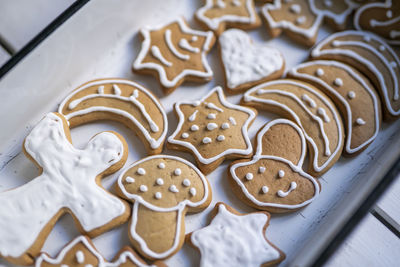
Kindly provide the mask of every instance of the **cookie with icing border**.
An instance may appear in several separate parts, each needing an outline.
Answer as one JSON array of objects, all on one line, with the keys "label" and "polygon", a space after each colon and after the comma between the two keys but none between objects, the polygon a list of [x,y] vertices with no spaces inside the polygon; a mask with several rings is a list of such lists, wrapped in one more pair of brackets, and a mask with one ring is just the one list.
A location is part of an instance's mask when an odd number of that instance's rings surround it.
[{"label": "cookie with icing border", "polygon": [[80,86],[68,95],[62,102],[59,107],[59,113],[63,114],[68,120],[71,127],[75,127],[89,122],[106,119],[121,122],[136,133],[142,141],[146,148],[149,154],[158,154],[162,151],[168,128],[168,123],[165,111],[158,99],[147,89],[135,82],[123,79],[101,79],[88,82]]},{"label": "cookie with icing border", "polygon": [[315,87],[310,84],[296,80],[286,79],[282,79],[265,83],[257,86],[247,91],[242,99],[242,104],[272,112],[291,120],[298,124],[304,132],[309,148],[310,158],[307,172],[316,177],[320,176],[331,168],[339,158],[342,152],[344,144],[344,131],[341,117],[335,106],[327,96]]},{"label": "cookie with icing border", "polygon": [[191,163],[183,159],[174,156],[160,155],[156,155],[139,160],[130,166],[124,169],[117,182],[117,191],[120,196],[133,203],[132,210],[132,216],[129,228],[129,237],[134,247],[143,256],[149,259],[162,259],[167,258],[178,252],[184,243],[185,233],[185,226],[184,217],[187,212],[198,212],[207,208],[211,201],[212,195],[209,183],[204,175]]},{"label": "cookie with icing border", "polygon": [[302,166],[306,155],[307,146],[303,132],[296,124],[291,121],[284,119],[278,119],[271,121],[261,128],[257,136],[257,150],[254,157],[251,161],[243,160],[236,161],[231,164],[228,173],[229,181],[233,191],[243,202],[255,208],[276,213],[291,212],[304,207],[312,202],[318,195],[320,190],[320,186],[317,180],[302,170]]},{"label": "cookie with icing border", "polygon": [[168,138],[167,147],[171,149],[187,151],[193,154],[200,169],[203,173],[208,174],[218,167],[225,159],[250,158],[253,151],[251,143],[248,134],[248,129],[255,118],[257,113],[254,109],[229,103],[225,98],[224,94],[221,87],[216,87],[200,100],[178,102],[174,105],[176,114],[179,119],[177,128],[173,134]]},{"label": "cookie with icing border", "polygon": [[334,60],[318,60],[303,63],[293,68],[288,72],[288,76],[311,83],[329,96],[341,112],[346,130],[346,139],[344,152],[349,155],[356,155],[368,147],[375,139],[379,131],[381,122],[381,107],[379,97],[373,86],[367,78],[355,69],[348,65]]},{"label": "cookie with icing border", "polygon": [[201,267],[212,266],[250,266],[254,267],[265,266],[274,266],[285,259],[285,254],[266,238],[266,231],[269,224],[270,214],[266,212],[240,213],[225,203],[219,202],[215,206],[211,214],[212,219],[209,225],[193,232],[187,237],[189,244],[198,249],[201,255],[200,264]]},{"label": "cookie with icing border", "polygon": [[395,51],[378,36],[367,32],[357,31],[346,31],[337,33],[331,35],[315,46],[311,53],[311,57],[315,59],[334,59],[348,64],[355,68],[368,77],[372,81],[380,96],[382,104],[384,120],[390,121],[396,119],[400,114],[400,60]]},{"label": "cookie with icing border", "polygon": [[211,49],[215,42],[214,34],[210,31],[206,32],[191,29],[183,18],[179,18],[167,24],[155,27],[146,27],[141,30],[142,45],[137,57],[133,63],[133,71],[138,73],[151,74],[157,76],[165,94],[170,94],[185,81],[202,82],[206,82],[212,79],[213,73],[207,61],[206,56]]},{"label": "cookie with icing border", "polygon": [[226,28],[232,27],[247,30],[256,28],[261,25],[261,21],[255,9],[254,0],[205,0],[205,5],[196,11],[195,18],[207,29],[214,31],[219,36]]},{"label": "cookie with icing border", "polygon": [[285,67],[285,62],[283,56],[279,50],[264,44],[254,44],[247,33],[238,29],[229,29],[221,34],[219,38],[219,45],[221,58],[224,68],[225,80],[226,88],[229,93],[236,94],[244,91],[257,84],[281,77]]},{"label": "cookie with icing border", "polygon": [[128,153],[127,144],[121,136],[113,132],[102,132],[93,137],[84,149],[80,150],[73,147],[66,119],[62,115],[55,113],[49,113],[35,126],[24,141],[23,150],[26,156],[35,163],[39,170],[40,175],[24,185],[0,193],[1,204],[0,213],[0,255],[14,264],[33,264],[33,257],[38,255],[48,235],[60,217],[66,213],[70,213],[74,219],[78,228],[81,232],[93,237],[121,224],[128,220],[130,213],[129,207],[126,202],[106,191],[101,185],[101,178],[118,170],[124,165]]},{"label": "cookie with icing border", "polygon": [[366,4],[360,7],[356,12],[354,16],[354,25],[357,30],[369,31],[381,36],[383,38],[391,45],[400,45],[400,2],[395,0],[386,0],[384,3],[380,2],[375,2]]}]

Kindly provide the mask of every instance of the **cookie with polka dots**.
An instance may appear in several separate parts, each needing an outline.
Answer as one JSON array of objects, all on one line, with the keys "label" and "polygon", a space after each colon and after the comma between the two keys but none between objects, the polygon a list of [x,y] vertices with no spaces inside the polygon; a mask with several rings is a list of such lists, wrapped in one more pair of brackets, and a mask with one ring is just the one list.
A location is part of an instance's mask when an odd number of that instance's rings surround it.
[{"label": "cookie with polka dots", "polygon": [[375,140],[381,125],[381,107],[379,97],[374,87],[366,77],[354,68],[346,64],[332,60],[318,60],[304,63],[295,67],[288,72],[288,76],[308,82],[314,85],[331,98],[340,111],[343,119],[346,130],[346,139],[344,152],[349,155],[356,155],[365,149]]},{"label": "cookie with polka dots", "polygon": [[302,129],[291,121],[284,119],[276,119],[268,123],[258,132],[256,140],[257,146],[256,153],[252,160],[241,160],[233,162],[228,171],[228,176],[233,192],[244,202],[249,205],[258,209],[276,213],[291,212],[299,209],[311,203],[318,195],[320,190],[320,186],[317,180],[302,170],[302,166],[305,158],[307,149],[306,140]]},{"label": "cookie with polka dots", "polygon": [[171,149],[191,152],[194,156],[199,167],[203,173],[207,174],[211,172],[221,164],[226,159],[250,158],[253,151],[251,143],[248,134],[248,129],[255,118],[257,113],[254,109],[229,103],[225,98],[224,94],[221,87],[217,87],[200,100],[179,102],[175,104],[175,112],[179,119],[178,125],[175,131],[168,139],[167,147]]},{"label": "cookie with polka dots", "polygon": [[205,176],[191,163],[179,157],[163,155],[158,155],[145,158],[124,169],[117,182],[117,191],[119,195],[132,203],[132,215],[129,228],[129,237],[136,250],[143,256],[149,259],[162,259],[167,258],[178,252],[184,243],[185,233],[185,226],[184,217],[187,212],[199,212],[207,208],[210,203],[212,197],[211,188]]}]

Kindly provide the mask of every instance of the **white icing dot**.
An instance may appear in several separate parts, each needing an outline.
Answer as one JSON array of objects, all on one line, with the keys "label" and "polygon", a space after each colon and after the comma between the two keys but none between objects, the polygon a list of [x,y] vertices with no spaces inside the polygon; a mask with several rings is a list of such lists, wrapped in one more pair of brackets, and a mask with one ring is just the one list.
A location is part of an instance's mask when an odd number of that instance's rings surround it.
[{"label": "white icing dot", "polygon": [[354,99],[356,95],[357,94],[353,91],[349,91],[347,95],[349,99]]},{"label": "white icing dot", "polygon": [[158,168],[160,169],[164,169],[165,168],[165,164],[162,162],[158,164]]},{"label": "white icing dot", "polygon": [[162,193],[160,192],[156,192],[154,196],[156,199],[161,199],[162,197]]},{"label": "white icing dot", "polygon": [[169,192],[170,191],[174,193],[178,193],[179,191],[175,185],[171,185],[169,188]]},{"label": "white icing dot", "polygon": [[207,115],[207,119],[216,119],[216,114],[215,113],[211,113]]},{"label": "white icing dot", "polygon": [[196,36],[192,36],[191,38],[191,42],[194,42],[198,40],[198,37]]},{"label": "white icing dot", "polygon": [[85,260],[85,258],[83,252],[80,250],[79,249],[76,253],[76,259],[79,264],[83,264]]},{"label": "white icing dot", "polygon": [[294,4],[290,6],[290,11],[295,14],[299,14],[301,11],[301,6],[298,4]]},{"label": "white icing dot", "polygon": [[392,18],[393,14],[391,10],[388,10],[386,13],[387,18]]},{"label": "white icing dot", "polygon": [[189,191],[192,196],[195,196],[196,194],[196,188],[192,187],[192,189],[191,187]]},{"label": "white icing dot", "polygon": [[181,137],[185,139],[189,137],[189,134],[185,132],[183,133],[182,133]]},{"label": "white icing dot", "polygon": [[217,141],[219,141],[220,142],[225,140],[225,136],[223,135],[218,135],[217,137]]},{"label": "white icing dot", "polygon": [[253,175],[252,173],[247,173],[245,176],[246,179],[250,181],[251,180],[252,180],[254,176]]},{"label": "white icing dot", "polygon": [[211,138],[209,137],[205,137],[204,139],[203,137],[202,143],[204,144],[208,144],[212,142]]},{"label": "white icing dot", "polygon": [[157,178],[156,180],[156,184],[161,186],[162,184],[163,186],[164,182],[162,178]]},{"label": "white icing dot", "polygon": [[361,118],[357,118],[356,121],[357,124],[360,125],[364,125],[367,123]]},{"label": "white icing dot", "polygon": [[339,87],[343,85],[343,80],[340,78],[335,78],[334,82],[333,83],[334,85]]},{"label": "white icing dot", "polygon": [[221,127],[223,129],[229,129],[230,127],[229,123],[226,123],[226,122],[222,124]]},{"label": "white icing dot", "polygon": [[234,6],[241,6],[241,4],[240,0],[233,0],[232,3]]},{"label": "white icing dot", "polygon": [[98,89],[98,94],[104,94],[104,86],[99,86]]},{"label": "white icing dot", "polygon": [[390,63],[393,68],[397,67],[397,66],[396,62],[393,61]]},{"label": "white icing dot", "polygon": [[190,180],[186,178],[187,179],[184,179],[182,183],[185,187],[189,187],[191,183],[190,184]]},{"label": "white icing dot", "polygon": [[340,44],[340,42],[336,40],[335,39],[332,43],[333,48],[334,47],[338,47]]},{"label": "white icing dot", "polygon": [[261,190],[263,193],[264,194],[268,193],[269,189],[267,186],[262,186]]},{"label": "white icing dot", "polygon": [[174,171],[174,175],[178,176],[182,174],[182,172],[180,168],[176,168]]},{"label": "white icing dot", "polygon": [[363,37],[363,40],[366,42],[370,42],[371,41],[371,37],[367,35]]},{"label": "white icing dot", "polygon": [[279,178],[283,178],[285,174],[286,173],[282,170],[279,170],[278,172],[278,176]]},{"label": "white icing dot", "polygon": [[125,180],[127,183],[134,183],[135,181],[136,180],[132,177],[128,176]]},{"label": "white icing dot", "polygon": [[230,117],[228,118],[232,125],[237,125],[237,123],[234,117]]},{"label": "white icing dot", "polygon": [[190,130],[194,132],[199,130],[199,126],[194,124],[194,125],[191,126]]},{"label": "white icing dot", "polygon": [[316,76],[321,77],[323,74],[324,76],[324,72],[323,69],[319,68],[318,68],[315,73]]},{"label": "white icing dot", "polygon": [[306,21],[306,17],[305,16],[301,16],[296,19],[296,24],[300,25],[305,23]]},{"label": "white icing dot", "polygon": [[264,173],[266,169],[266,168],[261,166],[260,168],[259,166],[258,172],[260,173]]},{"label": "white icing dot", "polygon": [[93,265],[91,264],[86,264],[85,267],[93,267]]},{"label": "white icing dot", "polygon": [[69,266],[65,264],[61,264],[60,267],[69,267]]},{"label": "white icing dot", "polygon": [[138,168],[137,173],[140,175],[145,175],[146,173],[145,169],[141,168]]},{"label": "white icing dot", "polygon": [[219,127],[218,126],[216,123],[208,123],[207,126],[207,130],[209,130],[210,131],[215,129]]},{"label": "white icing dot", "polygon": [[332,1],[330,0],[324,0],[324,5],[327,7],[332,7]]},{"label": "white icing dot", "polygon": [[385,46],[381,45],[380,44],[379,49],[381,52],[385,51]]},{"label": "white icing dot", "polygon": [[142,192],[146,192],[148,189],[146,185],[140,185],[139,190]]}]

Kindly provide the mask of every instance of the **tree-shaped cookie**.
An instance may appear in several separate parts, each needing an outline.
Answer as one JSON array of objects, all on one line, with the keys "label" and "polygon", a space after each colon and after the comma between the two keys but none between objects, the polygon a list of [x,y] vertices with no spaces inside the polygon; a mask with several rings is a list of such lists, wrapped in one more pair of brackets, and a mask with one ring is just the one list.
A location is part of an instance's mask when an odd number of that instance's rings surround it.
[{"label": "tree-shaped cookie", "polygon": [[191,101],[179,102],[175,104],[175,111],[179,119],[179,122],[176,130],[168,139],[167,147],[172,149],[188,151],[194,155],[199,167],[203,173],[209,173],[219,166],[226,158],[250,158],[252,151],[252,146],[247,131],[256,115],[256,111],[250,108],[232,104],[226,101],[221,87],[217,87],[199,101]]},{"label": "tree-shaped cookie", "polygon": [[18,264],[32,264],[33,259],[39,252],[46,238],[59,218],[67,212],[73,216],[80,231],[91,236],[96,236],[124,222],[128,219],[130,212],[128,204],[104,190],[100,183],[101,178],[120,169],[126,161],[128,151],[127,146],[123,138],[114,132],[103,132],[94,136],[83,150],[78,150],[72,146],[67,122],[62,115],[55,113],[49,113],[36,125],[24,141],[23,150],[27,157],[39,167],[40,175],[30,182],[14,189],[0,193],[1,208],[0,217],[0,255],[4,257],[11,262]]},{"label": "tree-shaped cookie", "polygon": [[206,55],[211,49],[216,39],[211,31],[207,32],[190,29],[183,18],[179,18],[169,24],[158,27],[148,27],[141,30],[141,35],[143,39],[141,49],[136,59],[133,64],[133,70],[145,74],[149,73],[157,75],[165,93],[171,93],[185,80],[189,81],[202,82],[211,80],[213,73],[207,62]]},{"label": "tree-shaped cookie", "polygon": [[232,188],[235,194],[243,201],[247,204],[256,208],[273,212],[285,212],[294,211],[303,207],[310,203],[318,196],[320,189],[319,183],[311,176],[303,171],[302,167],[306,154],[306,141],[302,130],[294,123],[285,119],[276,119],[265,125],[259,132],[257,136],[257,150],[255,155],[251,161],[237,161],[232,163],[228,172]]},{"label": "tree-shaped cookie", "polygon": [[274,266],[285,259],[285,254],[274,245],[267,240],[265,232],[269,224],[270,215],[266,212],[257,212],[245,214],[241,214],[229,206],[223,203],[217,203],[212,213],[213,218],[210,224],[205,227],[195,231],[190,235],[189,242],[200,251],[201,257],[200,266],[204,267],[213,266],[247,266],[251,267],[270,266]]},{"label": "tree-shaped cookie", "polygon": [[129,235],[131,241],[135,248],[145,257],[151,259],[164,259],[176,253],[183,245],[185,234],[185,226],[184,219],[186,212],[198,212],[206,208],[209,204],[211,200],[211,189],[207,180],[203,174],[191,163],[183,159],[177,157],[164,155],[159,155],[146,158],[139,161],[126,168],[118,179],[117,190],[120,195],[133,203]]}]

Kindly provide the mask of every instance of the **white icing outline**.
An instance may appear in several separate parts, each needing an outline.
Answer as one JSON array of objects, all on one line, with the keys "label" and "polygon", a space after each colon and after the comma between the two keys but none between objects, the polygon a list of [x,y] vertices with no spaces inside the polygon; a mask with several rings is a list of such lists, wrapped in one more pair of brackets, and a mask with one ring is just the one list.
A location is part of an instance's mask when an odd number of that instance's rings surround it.
[{"label": "white icing outline", "polygon": [[[346,152],[350,154],[355,153],[361,150],[365,147],[372,143],[378,134],[380,126],[380,118],[379,116],[380,112],[378,99],[373,90],[367,83],[348,66],[344,64],[337,61],[329,60],[319,60],[303,63],[291,69],[289,72],[291,75],[297,78],[302,78],[307,80],[311,80],[319,84],[331,93],[345,106],[348,119],[347,126],[346,142],[345,146]],[[310,66],[317,66],[315,65],[328,67],[333,66],[345,70],[357,83],[361,84],[367,93],[371,96],[373,103],[373,108],[375,116],[375,122],[374,120],[375,128],[375,132],[369,139],[365,141],[357,147],[351,149],[352,130],[353,126],[351,106],[350,107],[349,101],[323,80],[311,75],[304,73],[300,73],[298,70],[302,68],[306,68]]]},{"label": "white icing outline", "polygon": [[207,0],[205,5],[196,11],[195,16],[201,21],[207,25],[207,27],[215,31],[217,31],[219,27],[220,23],[225,22],[239,23],[248,24],[252,24],[256,22],[257,15],[256,14],[255,8],[253,4],[253,0],[245,0],[245,6],[250,17],[244,16],[239,16],[230,14],[210,19],[204,15],[207,10],[214,8],[214,0]]},{"label": "white icing outline", "polygon": [[180,53],[176,48],[172,42],[171,37],[172,33],[170,29],[167,29],[164,33],[165,41],[168,47],[174,55],[178,58],[182,60],[187,60],[191,57],[189,55]]},{"label": "white icing outline", "polygon": [[[208,182],[205,177],[195,165],[184,159],[175,156],[165,155],[157,155],[153,156],[150,156],[133,163],[122,171],[118,179],[118,185],[122,193],[128,198],[134,201],[130,226],[130,236],[139,244],[141,249],[144,253],[152,258],[159,259],[165,258],[171,255],[178,247],[180,238],[181,218],[186,207],[187,206],[192,207],[196,207],[200,206],[206,202],[210,194],[208,186]],[[124,174],[132,168],[146,161],[150,161],[154,159],[160,159],[169,159],[178,161],[188,166],[197,173],[204,186],[204,197],[199,201],[193,202],[188,199],[186,199],[180,202],[176,206],[168,208],[161,208],[145,201],[140,195],[128,193],[122,182]],[[151,210],[158,212],[170,212],[174,211],[178,212],[177,219],[175,239],[171,248],[161,253],[155,252],[149,249],[146,243],[139,234],[136,233],[136,228],[138,209],[140,204]]]},{"label": "white icing outline", "polygon": [[[388,91],[384,78],[379,69],[377,69],[374,63],[368,59],[362,57],[357,53],[349,49],[336,48],[320,50],[322,47],[338,37],[354,35],[362,37],[366,36],[384,46],[394,59],[398,66],[400,67],[400,60],[399,58],[389,45],[388,45],[379,37],[374,34],[368,32],[352,31],[346,31],[337,33],[331,35],[315,46],[311,53],[312,58],[317,58],[322,56],[339,55],[351,58],[362,64],[375,74],[379,82],[381,95],[383,94],[384,103],[386,108],[391,115],[396,116],[400,116],[400,109],[396,111],[392,108],[391,101],[389,100]],[[377,57],[387,69],[387,70],[391,75],[395,88],[393,88],[394,93],[393,94],[394,98],[399,92],[399,79],[391,66],[389,61],[376,49],[372,46],[359,41],[338,41],[338,44],[343,43],[350,45],[358,46],[369,51]]]},{"label": "white icing outline", "polygon": [[213,94],[217,93],[220,103],[225,107],[229,109],[233,109],[241,111],[248,114],[249,118],[245,122],[242,127],[242,134],[245,142],[247,146],[247,149],[238,149],[230,148],[213,157],[209,158],[204,158],[199,152],[195,146],[188,142],[183,141],[174,139],[178,134],[181,130],[183,125],[185,122],[185,117],[183,113],[180,108],[181,105],[192,105],[198,103],[199,101],[183,101],[175,103],[175,110],[179,118],[179,122],[177,128],[173,134],[168,138],[168,142],[172,144],[176,144],[187,148],[192,151],[198,160],[203,164],[210,164],[215,161],[222,157],[230,154],[249,155],[252,151],[252,146],[250,140],[248,136],[248,128],[251,122],[256,116],[255,112],[248,108],[238,105],[232,104],[226,100],[221,87],[217,86],[201,99],[200,102],[205,102],[205,100]]},{"label": "white icing outline", "polygon": [[[127,118],[136,126],[137,126],[148,142],[152,149],[156,149],[160,147],[163,143],[166,138],[167,133],[168,129],[168,122],[166,113],[161,104],[149,91],[142,86],[132,81],[120,79],[104,79],[106,80],[101,80],[90,82],[86,84],[79,87],[68,95],[61,103],[58,110],[59,113],[64,115],[68,121],[70,118],[83,115],[93,112],[99,111],[108,112],[116,114],[123,116]],[[150,98],[157,107],[161,114],[163,119],[164,128],[162,133],[160,137],[156,140],[152,138],[150,133],[144,127],[136,118],[126,111],[115,108],[106,107],[98,106],[94,106],[81,110],[70,113],[66,115],[62,113],[64,107],[68,108],[66,104],[73,96],[89,87],[96,86],[104,84],[111,84],[109,83],[120,84],[125,84],[134,87],[134,90],[139,90]],[[121,100],[132,101],[129,97],[124,98],[124,97],[112,95],[99,94],[98,97],[104,97],[117,98]],[[149,124],[149,125],[151,129],[151,124]],[[141,110],[139,106],[139,110]]]},{"label": "white icing outline", "polygon": [[331,10],[327,9],[323,10],[319,9],[315,6],[315,1],[322,1],[320,0],[309,0],[309,6],[312,11],[314,14],[318,14],[324,17],[328,17],[334,21],[336,25],[341,25],[345,24],[347,19],[349,15],[351,15],[352,11],[358,7],[359,5],[355,3],[350,0],[345,0],[345,3],[349,6],[344,11],[340,13],[336,13]]},{"label": "white icing outline", "polygon": [[[312,161],[313,168],[316,173],[320,172],[324,170],[330,163],[335,157],[338,152],[340,151],[343,144],[343,133],[341,120],[340,115],[336,113],[335,109],[323,95],[307,86],[308,85],[300,83],[293,80],[276,80],[261,84],[249,90],[245,93],[243,98],[246,103],[251,101],[277,106],[291,114],[292,117],[296,122],[304,131],[305,137],[312,147],[314,151],[314,157]],[[338,129],[338,142],[337,146],[334,151],[328,158],[322,166],[318,166],[318,159],[319,151],[313,139],[309,136],[302,126],[300,118],[287,106],[277,101],[259,98],[249,95],[259,90],[270,85],[274,85],[276,84],[289,84],[300,87],[308,91],[313,95],[317,96],[330,110],[332,114]],[[282,94],[289,97],[293,98],[300,106],[304,108],[307,113],[308,110],[302,100],[295,95],[287,91],[283,91],[278,89],[269,89],[262,93],[273,93]],[[321,127],[322,120],[319,117],[314,120],[321,121],[320,126]]]},{"label": "white icing outline", "polygon": [[[175,87],[180,80],[187,76],[196,76],[204,78],[210,78],[214,75],[208,63],[206,58],[206,54],[211,48],[211,42],[213,39],[214,34],[210,31],[204,32],[205,31],[191,30],[182,17],[177,18],[179,19],[174,20],[167,24],[152,28],[148,27],[140,30],[143,37],[141,49],[136,59],[133,63],[133,67],[135,70],[146,69],[153,69],[157,71],[159,75],[160,82],[162,86],[168,88]],[[145,58],[149,51],[151,43],[150,31],[158,31],[174,23],[178,23],[180,29],[183,33],[188,34],[196,35],[200,36],[205,37],[205,41],[203,46],[201,55],[203,66],[205,71],[196,70],[190,69],[185,69],[171,80],[168,79],[166,72],[164,67],[156,63],[151,62],[147,62],[143,63],[143,59]]]}]

